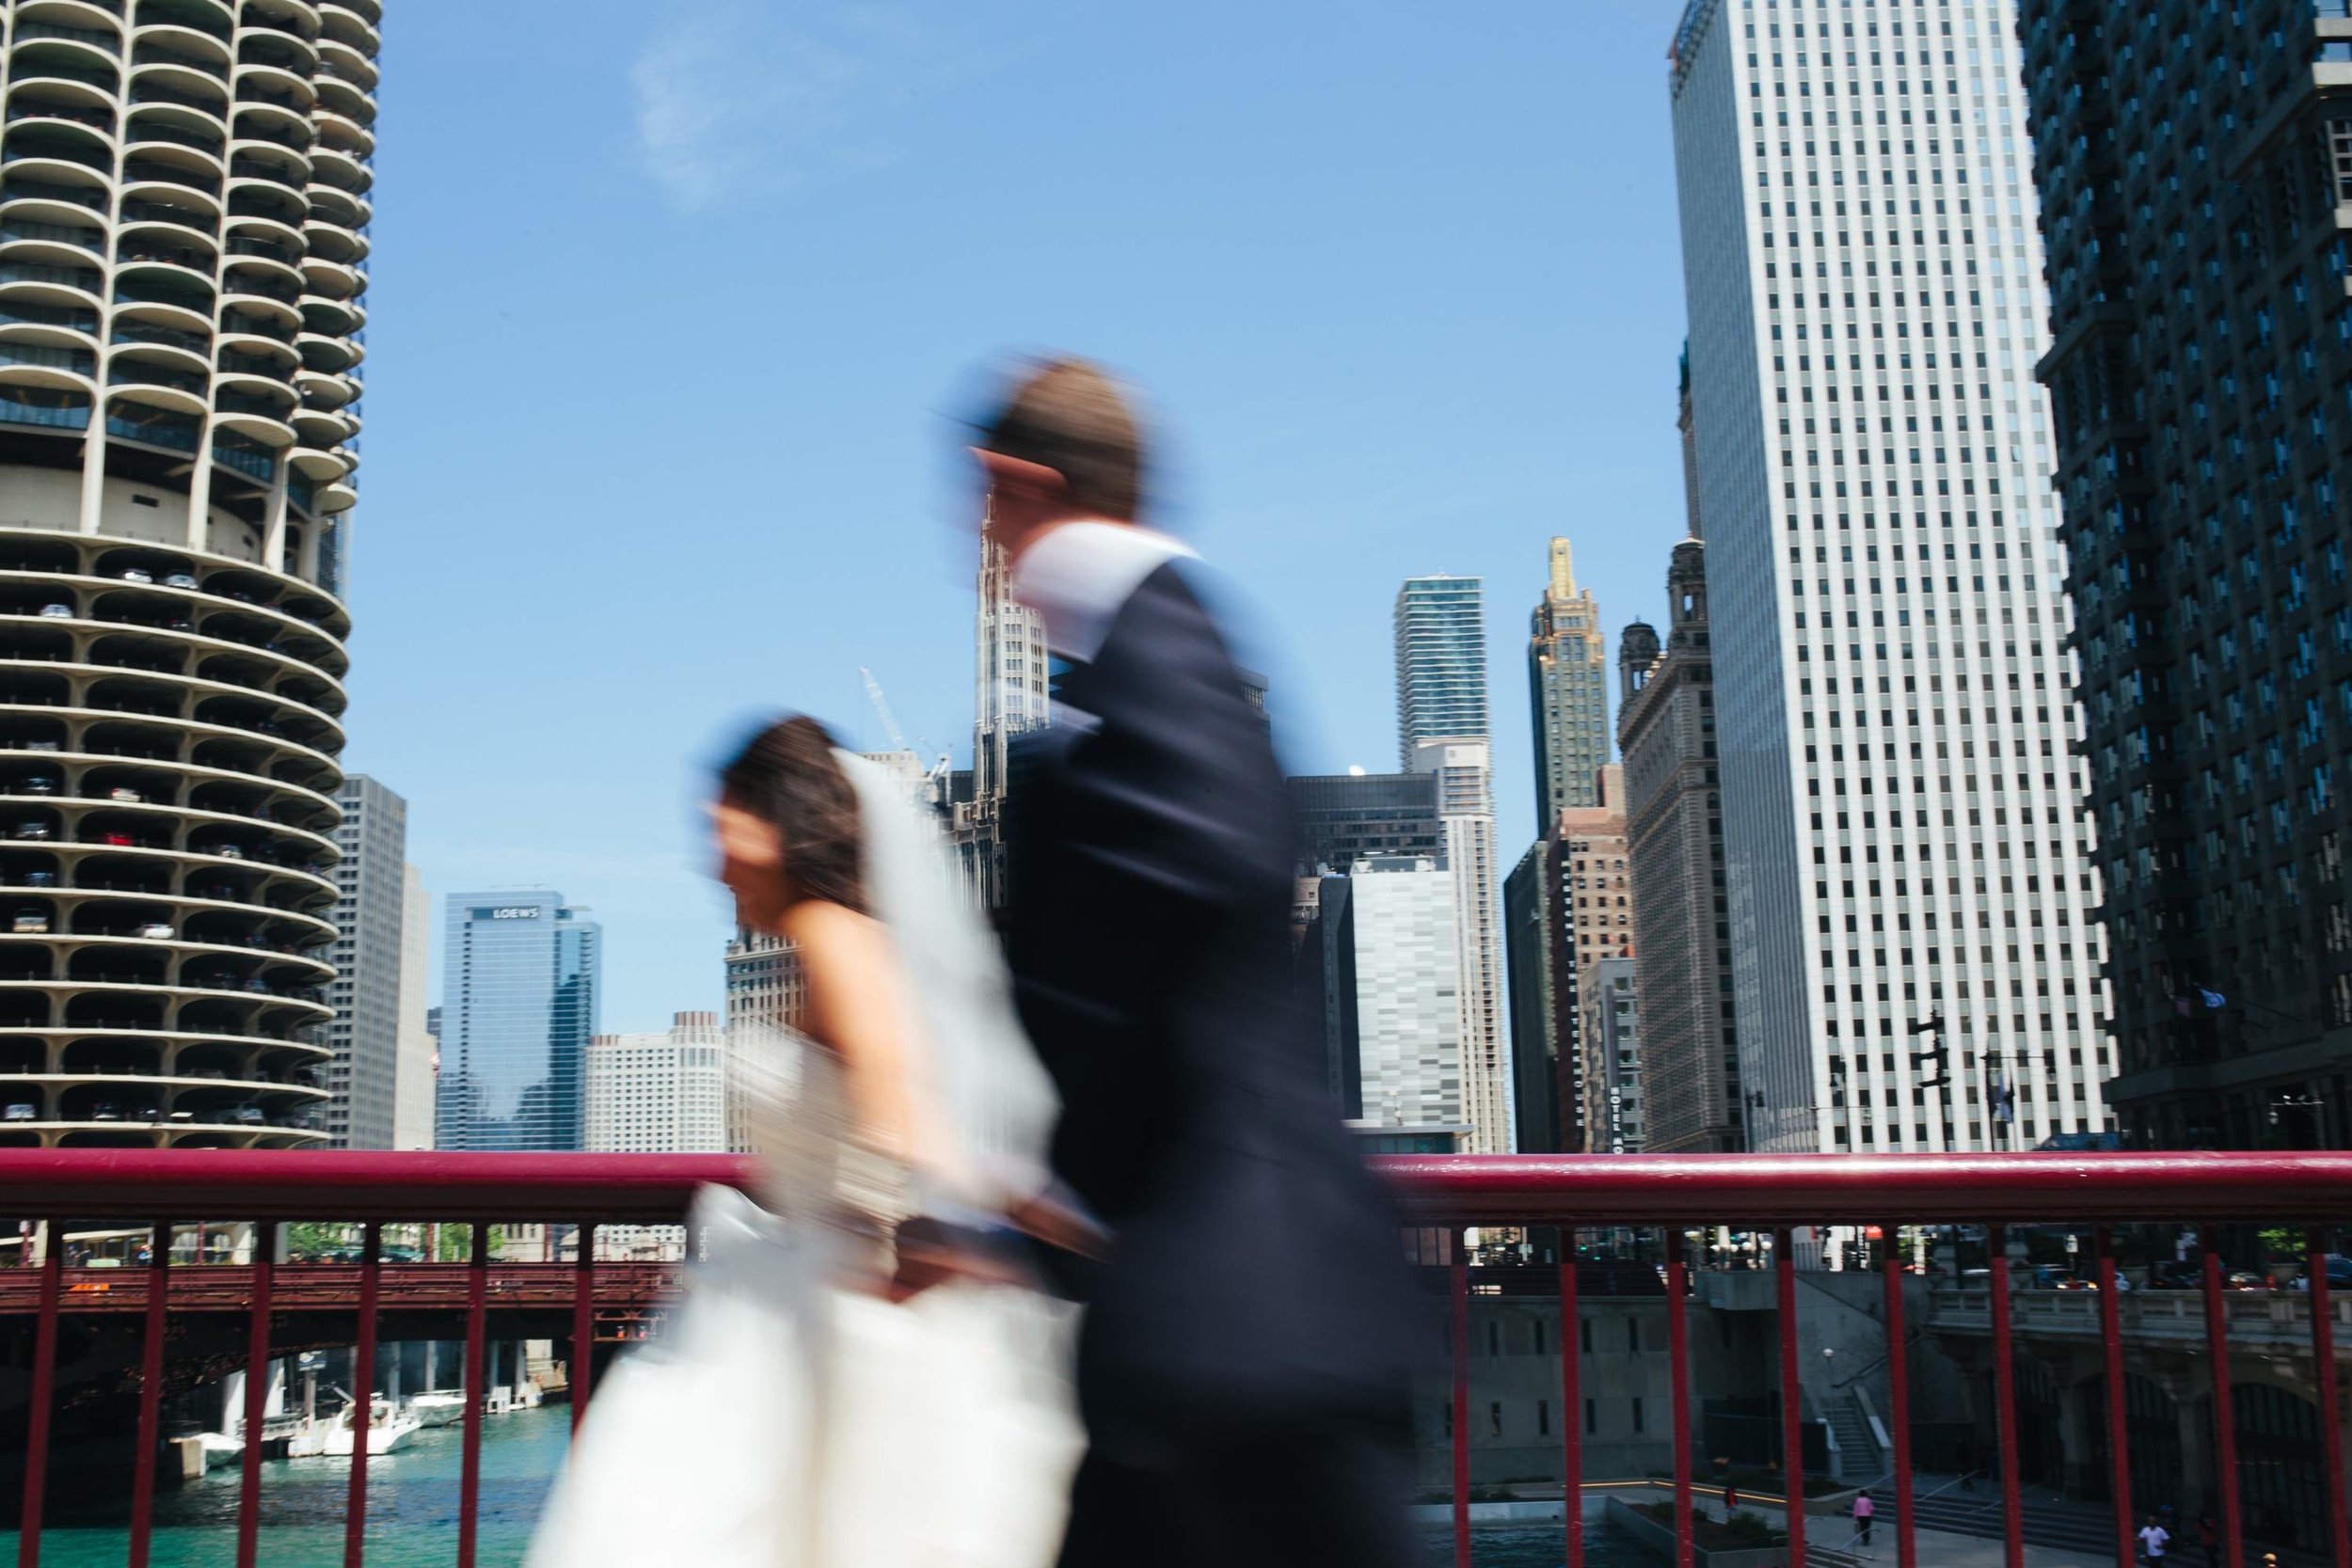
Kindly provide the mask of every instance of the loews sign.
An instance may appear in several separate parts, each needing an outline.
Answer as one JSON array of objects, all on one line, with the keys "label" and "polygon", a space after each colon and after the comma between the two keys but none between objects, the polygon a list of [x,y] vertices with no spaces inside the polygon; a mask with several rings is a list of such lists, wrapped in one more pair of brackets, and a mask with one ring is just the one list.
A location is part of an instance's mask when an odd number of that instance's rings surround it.
[{"label": "loews sign", "polygon": [[541,907],[532,906],[516,907],[479,908],[473,911],[474,918],[502,921],[513,920],[538,919],[542,917],[544,911]]}]

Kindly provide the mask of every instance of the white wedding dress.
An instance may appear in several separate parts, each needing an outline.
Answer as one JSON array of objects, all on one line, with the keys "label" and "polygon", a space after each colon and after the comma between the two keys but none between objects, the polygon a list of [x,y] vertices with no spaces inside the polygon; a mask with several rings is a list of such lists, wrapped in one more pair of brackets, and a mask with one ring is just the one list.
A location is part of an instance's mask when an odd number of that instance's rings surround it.
[{"label": "white wedding dress", "polygon": [[[850,1143],[834,1058],[795,1036],[729,1040],[748,1144],[769,1165],[759,1203],[728,1189],[705,1191],[691,1220],[699,1249],[663,1338],[612,1368],[596,1396],[534,1536],[525,1568],[1048,1568],[1059,1545],[1070,1480],[1083,1447],[1069,1380],[1069,1311],[1025,1290],[954,1283],[897,1306],[842,1284],[871,1259],[853,1217],[886,1212],[898,1172],[880,1170]],[[859,795],[866,887],[877,917],[893,930],[920,1037],[909,1050],[949,1140],[899,1202],[927,1212],[946,1205],[988,1206],[1042,1186],[1043,1149],[1057,1106],[1050,1085],[1019,1030],[995,945],[961,901],[936,834],[887,774],[843,752]]]}]

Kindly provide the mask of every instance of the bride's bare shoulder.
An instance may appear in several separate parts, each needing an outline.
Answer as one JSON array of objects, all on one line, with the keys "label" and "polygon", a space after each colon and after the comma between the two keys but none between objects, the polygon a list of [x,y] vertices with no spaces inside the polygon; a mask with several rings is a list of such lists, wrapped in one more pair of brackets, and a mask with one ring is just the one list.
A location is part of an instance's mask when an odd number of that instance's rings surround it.
[{"label": "bride's bare shoulder", "polygon": [[819,950],[846,958],[880,957],[889,951],[885,928],[872,917],[834,901],[811,899],[796,904],[784,917],[782,933],[802,949],[804,956]]}]

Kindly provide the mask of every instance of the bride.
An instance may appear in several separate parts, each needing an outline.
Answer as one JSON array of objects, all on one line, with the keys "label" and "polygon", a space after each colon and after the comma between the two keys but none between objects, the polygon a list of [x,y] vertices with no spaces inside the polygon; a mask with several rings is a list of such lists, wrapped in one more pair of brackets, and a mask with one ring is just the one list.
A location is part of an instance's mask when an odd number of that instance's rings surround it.
[{"label": "bride", "polygon": [[1075,1251],[1093,1243],[1084,1219],[1046,1198],[1044,1147],[1056,1108],[1051,1087],[1019,1031],[994,943],[959,896],[935,834],[887,773],[835,745],[816,721],[791,717],[766,727],[722,771],[711,811],[721,872],[743,927],[790,942],[806,988],[800,1031],[730,1031],[733,1117],[764,1171],[755,1198],[713,1188],[696,1201],[685,1295],[661,1341],[615,1367],[598,1389],[526,1559],[530,1568],[617,1568],[670,1560],[708,1568],[1044,1568],[1054,1560],[1081,1440],[1070,1402],[1063,1314],[1024,1286],[1015,1227]]}]

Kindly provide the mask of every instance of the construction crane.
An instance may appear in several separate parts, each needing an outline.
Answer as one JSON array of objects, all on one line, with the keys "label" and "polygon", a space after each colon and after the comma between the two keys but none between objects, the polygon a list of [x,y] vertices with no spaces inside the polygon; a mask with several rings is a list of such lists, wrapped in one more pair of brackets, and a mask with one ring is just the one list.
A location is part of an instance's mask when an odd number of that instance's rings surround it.
[{"label": "construction crane", "polygon": [[946,800],[950,760],[946,752],[933,752],[920,736],[912,747],[895,718],[882,689],[869,668],[859,668],[868,700],[881,722],[893,751],[936,759],[925,771],[935,800]]}]

